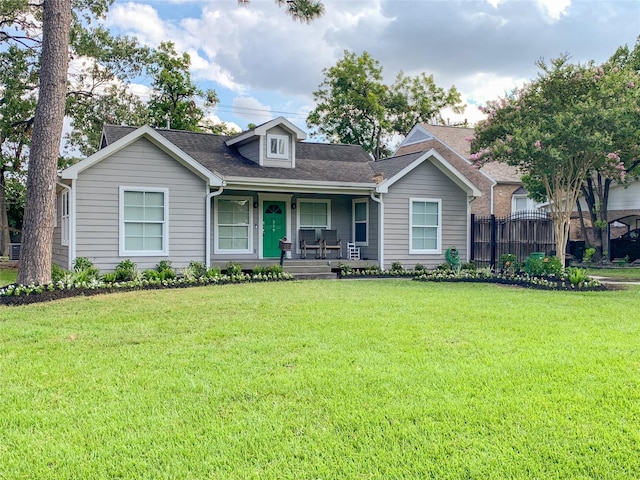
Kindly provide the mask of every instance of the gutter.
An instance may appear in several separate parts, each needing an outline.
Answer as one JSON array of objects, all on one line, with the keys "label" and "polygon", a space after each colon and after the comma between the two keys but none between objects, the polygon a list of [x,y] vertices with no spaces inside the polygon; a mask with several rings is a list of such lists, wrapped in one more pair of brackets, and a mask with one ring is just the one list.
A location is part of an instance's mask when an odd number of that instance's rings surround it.
[{"label": "gutter", "polygon": [[378,197],[375,196],[376,192],[371,191],[370,196],[372,200],[379,204],[378,213],[378,246],[379,266],[381,270],[384,270],[384,204],[381,192]]},{"label": "gutter", "polygon": [[205,210],[206,214],[205,225],[205,264],[208,269],[211,263],[211,198],[220,195],[224,190],[224,185],[217,190],[212,192],[206,195],[205,204]]}]

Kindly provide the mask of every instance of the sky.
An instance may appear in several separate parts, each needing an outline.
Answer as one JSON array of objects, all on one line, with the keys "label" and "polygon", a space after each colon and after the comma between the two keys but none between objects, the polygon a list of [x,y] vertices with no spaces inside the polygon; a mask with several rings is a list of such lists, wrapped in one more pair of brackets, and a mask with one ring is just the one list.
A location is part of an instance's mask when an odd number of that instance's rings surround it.
[{"label": "sky", "polygon": [[[333,66],[349,51],[359,55],[366,51],[382,66],[386,84],[390,84],[401,70],[407,75],[432,74],[437,85],[444,88],[455,86],[461,93],[467,110],[461,115],[443,112],[452,123],[466,119],[472,124],[484,117],[477,107],[535,78],[539,70],[535,64],[538,59],[549,60],[567,52],[573,62],[604,61],[623,45],[633,46],[640,34],[640,0],[324,0],[325,14],[310,24],[293,21],[273,0],[252,0],[248,6],[239,6],[236,0],[115,0],[104,23],[114,33],[136,36],[143,43],[155,48],[162,41],[173,41],[178,50],[189,52],[192,62],[191,77],[201,89],[213,88],[221,100],[212,114],[214,119],[230,123],[244,130],[249,123],[261,124],[281,115],[308,132],[305,119],[314,106],[313,93],[324,79],[323,70]],[[145,86],[137,86],[137,92],[145,93]]]}]

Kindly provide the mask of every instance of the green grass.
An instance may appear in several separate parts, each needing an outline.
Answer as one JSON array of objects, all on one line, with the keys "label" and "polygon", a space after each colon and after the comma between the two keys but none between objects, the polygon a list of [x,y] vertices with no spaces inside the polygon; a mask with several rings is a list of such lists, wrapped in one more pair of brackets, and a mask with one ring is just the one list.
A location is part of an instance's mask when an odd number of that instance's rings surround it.
[{"label": "green grass", "polygon": [[352,479],[431,478],[464,479],[519,478],[636,479],[640,470],[640,323],[635,314],[640,288],[599,293],[554,292],[475,284],[438,284],[392,280],[370,281],[316,281],[239,285],[115,294],[20,307],[0,307],[0,478],[74,479],[79,478]]},{"label": "green grass", "polygon": [[17,269],[13,268],[0,267],[0,287],[14,283],[15,283],[17,275]]},{"label": "green grass", "polygon": [[587,269],[590,275],[600,276],[609,278],[622,280],[629,281],[640,281],[640,267],[626,267],[622,268],[597,268]]}]

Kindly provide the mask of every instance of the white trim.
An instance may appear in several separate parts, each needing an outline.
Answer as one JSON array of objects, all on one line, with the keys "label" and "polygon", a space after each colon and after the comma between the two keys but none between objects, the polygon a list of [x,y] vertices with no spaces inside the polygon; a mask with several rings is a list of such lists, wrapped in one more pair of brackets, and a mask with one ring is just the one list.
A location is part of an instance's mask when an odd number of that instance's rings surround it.
[{"label": "white trim", "polygon": [[[416,124],[405,137],[403,141],[396,150],[396,153],[400,148],[411,145],[417,144],[436,139],[436,138],[432,133],[427,130],[420,124]],[[411,140],[411,137],[415,136],[418,133],[424,134],[425,138],[421,138],[416,140]]]},{"label": "white trim", "polygon": [[253,129],[242,133],[224,142],[229,146],[248,141],[256,137],[266,135],[267,131],[277,126],[279,126],[295,135],[297,140],[306,140],[306,133],[283,117],[280,116]]},{"label": "white trim", "polygon": [[[267,152],[266,158],[281,159],[289,159],[289,150],[290,138],[288,135],[276,134],[266,134],[266,141],[267,145],[266,154]],[[271,151],[271,141],[273,140],[277,141],[276,146],[279,147],[282,141],[283,153],[275,153]]]},{"label": "white trim", "polygon": [[205,262],[208,269],[211,265],[211,256],[212,252],[211,243],[211,222],[212,224],[211,214],[212,210],[211,205],[211,199],[223,193],[225,187],[221,187],[216,191],[210,192],[206,195],[205,202],[205,216],[206,214],[205,223],[205,242],[206,246],[205,253]]},{"label": "white trim", "polygon": [[[258,258],[261,259],[265,258],[263,254],[263,246],[264,224],[263,215],[264,207],[263,205],[265,201],[279,201],[285,203],[286,238],[291,242],[292,236],[292,218],[291,211],[292,195],[264,193],[258,193],[259,204],[258,209]],[[286,258],[291,258],[291,252],[286,252]]]},{"label": "white trim", "polygon": [[482,192],[478,188],[456,169],[439,153],[435,149],[431,149],[420,156],[414,161],[395,175],[379,184],[376,191],[382,193],[388,193],[389,187],[412,171],[424,162],[428,160],[468,194],[475,196],[481,196]]},{"label": "white trim", "polygon": [[[125,257],[148,256],[169,256],[169,251],[169,188],[131,186],[119,186],[119,257]],[[125,192],[163,193],[163,215],[164,217],[162,222],[151,222],[154,223],[161,223],[163,228],[162,243],[162,250],[125,250],[125,209],[124,198]]]},{"label": "white trim", "polygon": [[[366,197],[362,198],[356,198],[352,199],[352,240],[356,246],[369,246],[369,228],[370,224],[369,213],[369,199]],[[365,223],[366,227],[366,232],[365,230],[366,237],[364,242],[360,241],[361,242],[356,241],[356,216],[355,205],[358,203],[364,203],[366,210],[366,220],[363,222],[361,221],[357,223]]]},{"label": "white trim", "polygon": [[[442,199],[411,197],[410,197],[409,200],[409,216],[408,220],[409,232],[409,254],[441,254],[442,250]],[[413,205],[415,202],[426,203],[436,203],[438,206],[438,224],[436,225],[437,231],[437,245],[435,249],[413,249]]]},{"label": "white trim", "polygon": [[[69,190],[63,191],[61,196],[60,215],[61,220],[60,223],[60,237],[62,246],[69,246],[70,232],[70,205]],[[57,221],[57,214],[56,219]]]},{"label": "white trim", "polygon": [[374,192],[371,192],[370,198],[378,204],[378,260],[380,269],[384,271],[384,255],[385,251],[384,244],[384,236],[385,232],[384,227],[384,207],[383,194],[377,194],[380,196],[376,197]]},{"label": "white trim", "polygon": [[80,173],[132,144],[141,138],[146,138],[150,141],[157,147],[169,155],[195,174],[204,179],[208,180],[210,186],[223,186],[224,182],[222,178],[206,168],[156,131],[148,126],[143,126],[125,136],[76,164],[64,170],[60,174],[60,178],[65,179],[77,179]]},{"label": "white trim", "polygon": [[269,188],[273,191],[282,190],[288,192],[294,191],[308,193],[315,193],[319,191],[327,192],[348,193],[366,195],[377,187],[377,184],[371,182],[363,183],[340,182],[330,181],[307,181],[298,179],[264,178],[256,178],[227,176],[225,185],[228,189],[234,188],[251,189],[264,189]]},{"label": "white trim", "polygon": [[[214,200],[214,254],[253,254],[254,220],[253,204],[254,200],[253,196],[229,196],[225,195],[224,197],[216,196]],[[231,200],[246,201],[249,208],[249,217],[247,226],[248,242],[247,249],[221,249],[219,246],[219,210],[218,205],[220,200]]]}]

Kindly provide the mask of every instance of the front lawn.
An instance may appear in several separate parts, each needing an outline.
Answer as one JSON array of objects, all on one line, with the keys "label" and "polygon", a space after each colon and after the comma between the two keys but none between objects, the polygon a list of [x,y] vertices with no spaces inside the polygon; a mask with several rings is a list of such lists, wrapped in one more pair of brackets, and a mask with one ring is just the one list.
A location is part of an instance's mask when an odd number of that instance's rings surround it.
[{"label": "front lawn", "polygon": [[285,282],[129,292],[0,309],[0,478],[74,479],[79,478],[361,479],[418,478],[567,478],[632,479],[640,470],[640,371],[638,361],[640,322],[634,313],[640,288],[602,292],[553,292],[483,284],[424,283],[399,280]]}]

